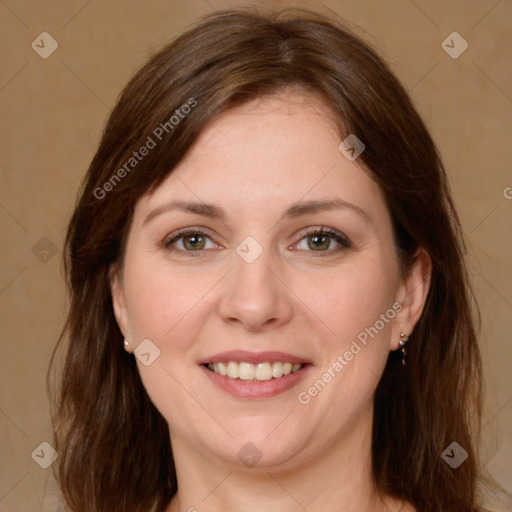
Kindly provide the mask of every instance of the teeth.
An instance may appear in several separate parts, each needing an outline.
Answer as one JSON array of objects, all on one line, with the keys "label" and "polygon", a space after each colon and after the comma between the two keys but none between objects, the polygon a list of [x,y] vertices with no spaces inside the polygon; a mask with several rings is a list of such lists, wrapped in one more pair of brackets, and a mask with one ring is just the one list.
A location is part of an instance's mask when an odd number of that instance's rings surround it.
[{"label": "teeth", "polygon": [[250,381],[254,380],[261,381],[271,380],[273,378],[279,378],[285,375],[299,371],[303,366],[302,364],[294,364],[287,362],[276,362],[272,363],[268,362],[253,364],[245,362],[240,362],[228,361],[230,362],[209,363],[207,367],[216,373],[230,378]]},{"label": "teeth", "polygon": [[223,363],[218,363],[218,373],[224,376],[227,375],[227,365]]},{"label": "teeth", "polygon": [[274,378],[278,378],[283,376],[283,363],[279,362],[275,362],[272,366],[272,374]]},{"label": "teeth", "polygon": [[[227,365],[227,376],[235,379],[239,377],[239,364],[235,362],[229,362]],[[213,370],[215,371],[215,369],[213,366]]]},{"label": "teeth", "polygon": [[272,379],[272,366],[270,363],[266,362],[264,363],[258,363],[255,367],[255,380],[263,381]]},{"label": "teeth", "polygon": [[238,377],[242,380],[254,380],[255,376],[255,369],[254,365],[249,363],[241,362],[239,365]]}]

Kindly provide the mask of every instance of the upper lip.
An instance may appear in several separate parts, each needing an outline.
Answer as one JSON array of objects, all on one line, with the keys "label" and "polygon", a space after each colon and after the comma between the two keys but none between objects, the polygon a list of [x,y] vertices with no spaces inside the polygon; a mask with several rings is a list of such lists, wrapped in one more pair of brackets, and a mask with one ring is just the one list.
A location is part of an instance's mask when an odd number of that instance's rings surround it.
[{"label": "upper lip", "polygon": [[294,364],[310,364],[310,361],[300,357],[286,353],[274,351],[256,352],[252,352],[241,350],[234,350],[215,354],[199,361],[198,364],[202,365],[203,364],[225,362],[233,361],[236,362],[245,362],[255,364],[265,362],[288,362]]}]

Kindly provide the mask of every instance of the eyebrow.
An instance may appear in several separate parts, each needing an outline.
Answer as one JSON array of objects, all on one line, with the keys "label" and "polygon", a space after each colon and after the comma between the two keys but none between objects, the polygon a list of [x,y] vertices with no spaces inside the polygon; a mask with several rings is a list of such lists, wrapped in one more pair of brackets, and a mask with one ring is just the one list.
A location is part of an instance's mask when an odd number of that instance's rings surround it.
[{"label": "eyebrow", "polygon": [[[365,210],[360,207],[339,198],[331,198],[333,199],[316,200],[301,202],[296,202],[286,209],[283,215],[282,219],[294,219],[305,215],[318,213],[323,211],[338,210],[348,210],[357,214],[368,222],[371,222],[371,217]],[[226,214],[222,208],[215,205],[202,202],[188,201],[171,201],[152,210],[146,217],[143,223],[144,226],[153,219],[161,214],[176,210],[187,212],[223,221],[226,219]]]}]

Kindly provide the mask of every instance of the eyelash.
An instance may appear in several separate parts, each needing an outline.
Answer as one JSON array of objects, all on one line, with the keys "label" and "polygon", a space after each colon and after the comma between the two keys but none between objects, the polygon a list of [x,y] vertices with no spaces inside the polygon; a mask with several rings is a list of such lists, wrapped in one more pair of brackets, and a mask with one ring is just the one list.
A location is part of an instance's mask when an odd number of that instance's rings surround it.
[{"label": "eyelash", "polygon": [[[346,236],[339,232],[330,228],[326,228],[322,226],[320,229],[316,227],[306,229],[302,234],[302,236],[296,245],[305,238],[314,235],[327,235],[332,239],[339,243],[341,247],[337,249],[324,251],[307,251],[305,252],[317,253],[314,257],[327,257],[344,249],[348,249],[352,246],[350,241]],[[177,249],[171,247],[173,243],[187,235],[191,235],[193,234],[203,236],[212,239],[212,237],[200,229],[188,228],[184,228],[166,238],[163,242],[163,247],[167,250],[174,253],[178,252],[185,253],[189,256],[195,257],[202,256],[202,253],[207,249],[189,250]]]}]

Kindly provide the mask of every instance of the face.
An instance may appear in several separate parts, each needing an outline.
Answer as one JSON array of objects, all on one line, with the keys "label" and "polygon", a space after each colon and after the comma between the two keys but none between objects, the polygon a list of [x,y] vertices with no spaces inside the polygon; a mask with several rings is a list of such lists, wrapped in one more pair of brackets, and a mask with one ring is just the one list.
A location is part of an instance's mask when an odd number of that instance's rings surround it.
[{"label": "face", "polygon": [[127,243],[124,264],[112,278],[114,306],[120,328],[136,354],[139,371],[148,394],[170,426],[171,440],[193,446],[208,458],[240,465],[245,451],[257,450],[260,466],[295,465],[315,459],[371,417],[373,396],[390,351],[398,348],[400,332],[410,332],[420,312],[422,289],[412,277],[404,282],[400,277],[389,214],[381,190],[355,161],[348,160],[338,149],[341,141],[325,107],[313,96],[280,95],[252,101],[223,115],[204,132],[191,152],[156,190],[138,200]]}]

